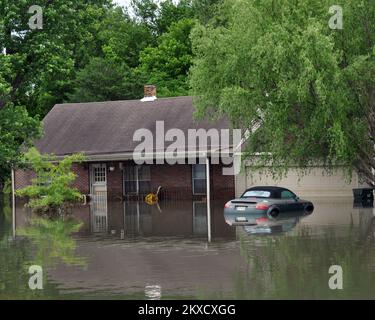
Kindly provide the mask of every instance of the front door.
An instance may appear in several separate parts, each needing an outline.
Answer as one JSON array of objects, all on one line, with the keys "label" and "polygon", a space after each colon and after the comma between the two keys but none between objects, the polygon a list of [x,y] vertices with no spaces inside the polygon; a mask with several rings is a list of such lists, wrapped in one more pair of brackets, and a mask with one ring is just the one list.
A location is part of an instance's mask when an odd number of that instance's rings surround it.
[{"label": "front door", "polygon": [[90,174],[91,186],[90,186],[92,198],[91,207],[91,216],[92,232],[107,232],[107,213],[107,169],[106,164],[92,164],[90,168]]}]

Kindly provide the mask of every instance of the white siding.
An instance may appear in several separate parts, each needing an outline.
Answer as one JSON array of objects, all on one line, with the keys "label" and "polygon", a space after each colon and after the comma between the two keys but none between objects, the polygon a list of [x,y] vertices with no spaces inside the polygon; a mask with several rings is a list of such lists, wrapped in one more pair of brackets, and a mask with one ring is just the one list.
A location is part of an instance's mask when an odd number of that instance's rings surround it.
[{"label": "white siding", "polygon": [[298,195],[302,197],[308,196],[310,197],[333,196],[352,196],[352,189],[359,187],[358,175],[353,173],[351,181],[346,181],[343,169],[336,169],[333,174],[329,175],[322,168],[318,167],[311,168],[310,172],[305,175],[299,174],[298,168],[290,169],[286,177],[279,179],[275,179],[267,173],[263,173],[259,171],[253,171],[247,166],[236,178],[236,193],[239,197],[245,189],[255,186],[278,186],[290,189]]}]

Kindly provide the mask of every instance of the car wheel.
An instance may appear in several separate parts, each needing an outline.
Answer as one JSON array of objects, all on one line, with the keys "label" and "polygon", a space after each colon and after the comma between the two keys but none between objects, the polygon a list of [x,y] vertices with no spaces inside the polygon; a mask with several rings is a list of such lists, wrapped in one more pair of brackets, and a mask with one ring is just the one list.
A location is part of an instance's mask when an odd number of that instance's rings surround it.
[{"label": "car wheel", "polygon": [[280,212],[279,211],[277,208],[272,208],[274,209],[271,209],[268,213],[269,218],[274,219],[278,217]]},{"label": "car wheel", "polygon": [[305,213],[307,214],[311,214],[314,210],[314,206],[313,204],[309,204],[307,205],[306,205],[305,209]]}]

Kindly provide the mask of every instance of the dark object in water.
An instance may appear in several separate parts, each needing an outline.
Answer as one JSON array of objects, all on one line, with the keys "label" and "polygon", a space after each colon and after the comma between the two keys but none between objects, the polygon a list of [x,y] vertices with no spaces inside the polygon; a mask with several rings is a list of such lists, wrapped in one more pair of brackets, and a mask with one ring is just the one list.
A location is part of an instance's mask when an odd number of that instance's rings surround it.
[{"label": "dark object in water", "polygon": [[357,189],[353,189],[354,202],[357,203],[369,203],[369,202],[373,203],[374,201],[374,196],[373,189],[369,188],[359,188]]}]

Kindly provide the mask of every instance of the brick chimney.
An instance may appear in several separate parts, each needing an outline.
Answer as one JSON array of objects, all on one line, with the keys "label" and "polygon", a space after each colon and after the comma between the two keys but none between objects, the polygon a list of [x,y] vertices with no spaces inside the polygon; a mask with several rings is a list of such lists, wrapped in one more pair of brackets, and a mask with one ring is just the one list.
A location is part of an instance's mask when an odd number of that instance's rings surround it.
[{"label": "brick chimney", "polygon": [[144,98],[140,101],[145,102],[151,102],[156,100],[157,98],[157,94],[156,96],[157,89],[155,85],[145,85],[144,88]]}]

